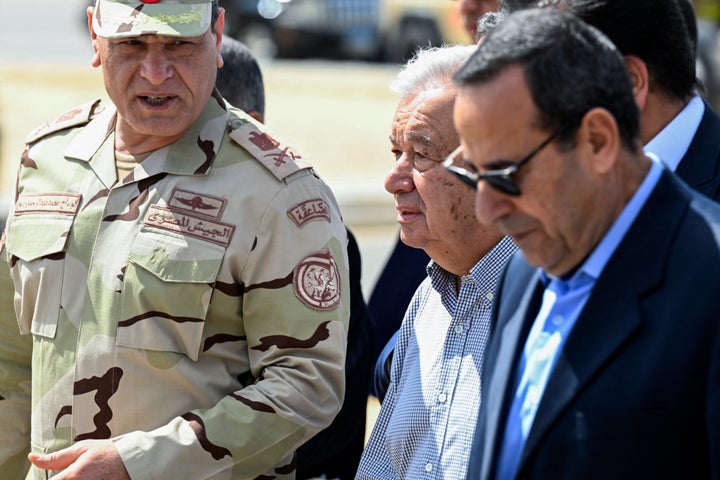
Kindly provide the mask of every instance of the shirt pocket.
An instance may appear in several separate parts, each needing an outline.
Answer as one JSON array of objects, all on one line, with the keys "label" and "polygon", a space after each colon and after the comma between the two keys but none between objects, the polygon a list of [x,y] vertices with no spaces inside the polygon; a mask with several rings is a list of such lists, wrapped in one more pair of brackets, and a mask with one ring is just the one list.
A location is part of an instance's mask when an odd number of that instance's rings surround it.
[{"label": "shirt pocket", "polygon": [[21,333],[30,333],[49,338],[55,338],[60,313],[67,241],[74,219],[74,215],[64,214],[17,214],[8,221],[6,248],[10,256],[11,274],[16,290],[14,306]]},{"label": "shirt pocket", "polygon": [[139,349],[183,353],[193,360],[197,360],[201,349],[204,324],[217,277],[225,254],[224,247],[190,237],[161,232],[145,227],[139,233],[132,245],[123,281],[120,306],[120,316],[116,341],[118,345]]}]

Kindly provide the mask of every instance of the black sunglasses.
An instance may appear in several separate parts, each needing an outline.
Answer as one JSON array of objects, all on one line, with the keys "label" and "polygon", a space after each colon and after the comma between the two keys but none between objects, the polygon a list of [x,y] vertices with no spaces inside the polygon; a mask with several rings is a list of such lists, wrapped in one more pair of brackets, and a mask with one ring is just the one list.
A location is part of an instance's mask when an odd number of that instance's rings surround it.
[{"label": "black sunglasses", "polygon": [[506,168],[495,170],[490,170],[483,173],[473,172],[454,164],[462,152],[462,145],[456,149],[447,157],[443,163],[444,168],[452,173],[465,184],[474,189],[477,189],[477,184],[481,181],[485,181],[494,188],[505,194],[512,196],[519,196],[521,193],[520,189],[514,181],[513,176],[538,153],[545,147],[555,140],[562,134],[575,125],[575,122],[568,122],[563,125],[526,156],[518,162]]}]

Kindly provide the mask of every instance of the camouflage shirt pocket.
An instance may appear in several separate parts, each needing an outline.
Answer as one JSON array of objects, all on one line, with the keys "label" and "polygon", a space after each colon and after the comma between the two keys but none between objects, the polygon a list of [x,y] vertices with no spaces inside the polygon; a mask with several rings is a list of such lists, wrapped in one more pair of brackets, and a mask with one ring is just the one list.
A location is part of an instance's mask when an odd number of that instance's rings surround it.
[{"label": "camouflage shirt pocket", "polygon": [[13,215],[8,221],[6,246],[9,256],[12,276],[16,291],[15,302],[15,309],[21,333],[29,333],[54,339],[60,313],[67,240],[75,215],[39,213]]},{"label": "camouflage shirt pocket", "polygon": [[117,345],[140,349],[183,353],[193,360],[197,360],[201,349],[204,324],[217,276],[225,254],[225,249],[215,244],[190,237],[162,232],[152,228],[144,227],[137,236],[131,248],[123,282],[117,338]]}]

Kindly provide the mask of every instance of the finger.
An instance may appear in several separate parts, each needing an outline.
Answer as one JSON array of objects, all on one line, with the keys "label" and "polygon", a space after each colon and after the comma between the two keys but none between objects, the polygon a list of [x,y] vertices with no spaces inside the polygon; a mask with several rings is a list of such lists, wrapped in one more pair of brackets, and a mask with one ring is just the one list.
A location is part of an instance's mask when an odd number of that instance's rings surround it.
[{"label": "finger", "polygon": [[49,470],[60,470],[65,468],[70,465],[81,455],[82,451],[71,448],[61,450],[50,454],[30,453],[28,456],[28,460],[34,465],[42,469]]}]

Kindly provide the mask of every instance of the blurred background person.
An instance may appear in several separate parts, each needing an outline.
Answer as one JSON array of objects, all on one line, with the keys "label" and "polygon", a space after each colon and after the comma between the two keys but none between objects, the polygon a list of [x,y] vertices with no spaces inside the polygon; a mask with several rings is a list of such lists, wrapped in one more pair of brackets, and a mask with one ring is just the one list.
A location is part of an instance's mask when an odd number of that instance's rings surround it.
[{"label": "blurred background person", "polygon": [[459,9],[461,16],[463,25],[473,43],[477,42],[478,38],[478,20],[486,13],[497,11],[500,7],[500,0],[457,0],[459,5]]}]

